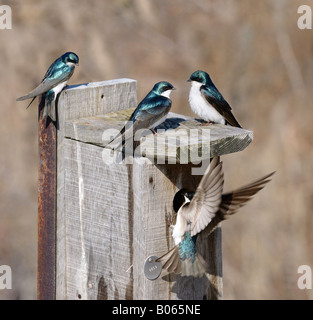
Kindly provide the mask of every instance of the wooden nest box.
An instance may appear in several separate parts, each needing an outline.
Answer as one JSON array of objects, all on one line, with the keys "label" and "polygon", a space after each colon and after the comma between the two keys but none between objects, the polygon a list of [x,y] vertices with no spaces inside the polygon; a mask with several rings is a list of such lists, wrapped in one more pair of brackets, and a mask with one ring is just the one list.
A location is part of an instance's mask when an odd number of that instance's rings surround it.
[{"label": "wooden nest box", "polygon": [[[251,141],[253,136],[251,131],[228,126],[214,125],[206,127],[210,135],[203,134],[200,140],[192,136],[193,129],[205,128],[199,122],[192,118],[170,113],[165,126],[169,130],[157,135],[166,137],[162,156],[151,142],[158,137],[148,135],[142,143],[147,157],[135,158],[132,164],[122,163],[109,163],[105,160],[111,153],[104,140],[104,132],[110,129],[120,130],[137,104],[137,82],[130,79],[114,80],[73,86],[62,92],[58,101],[58,131],[51,122],[46,128],[46,121],[39,121],[39,149],[40,157],[38,190],[39,204],[38,283],[38,299],[218,299],[222,297],[222,258],[220,225],[200,246],[199,250],[209,265],[209,272],[206,278],[183,277],[163,271],[159,278],[153,281],[146,279],[143,269],[145,260],[152,255],[160,256],[174,246],[168,221],[173,212],[173,199],[176,192],[182,188],[196,188],[202,176],[191,173],[202,164],[195,164],[189,156],[191,151],[199,151],[207,167],[210,157],[243,150]],[[169,145],[179,136],[182,142],[177,148]]]}]

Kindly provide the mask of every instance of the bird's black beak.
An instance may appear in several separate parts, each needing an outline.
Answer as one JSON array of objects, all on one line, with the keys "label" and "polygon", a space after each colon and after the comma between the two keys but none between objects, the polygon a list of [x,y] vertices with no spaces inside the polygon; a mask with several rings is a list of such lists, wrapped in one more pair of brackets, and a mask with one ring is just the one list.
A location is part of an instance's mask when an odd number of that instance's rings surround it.
[{"label": "bird's black beak", "polygon": [[191,82],[191,79],[188,79],[187,82]]}]

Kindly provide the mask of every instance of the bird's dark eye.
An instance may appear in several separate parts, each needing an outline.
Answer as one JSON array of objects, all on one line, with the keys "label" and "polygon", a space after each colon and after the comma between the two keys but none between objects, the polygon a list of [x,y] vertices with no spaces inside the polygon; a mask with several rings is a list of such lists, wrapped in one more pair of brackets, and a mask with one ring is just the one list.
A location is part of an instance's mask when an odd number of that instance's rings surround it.
[{"label": "bird's dark eye", "polygon": [[74,59],[68,58],[68,62],[76,63],[76,61]]},{"label": "bird's dark eye", "polygon": [[200,77],[196,76],[197,77],[193,77],[191,80],[198,82],[202,82],[202,79]]},{"label": "bird's dark eye", "polygon": [[172,90],[174,88],[171,86],[165,86],[163,90],[164,92],[168,90]]}]

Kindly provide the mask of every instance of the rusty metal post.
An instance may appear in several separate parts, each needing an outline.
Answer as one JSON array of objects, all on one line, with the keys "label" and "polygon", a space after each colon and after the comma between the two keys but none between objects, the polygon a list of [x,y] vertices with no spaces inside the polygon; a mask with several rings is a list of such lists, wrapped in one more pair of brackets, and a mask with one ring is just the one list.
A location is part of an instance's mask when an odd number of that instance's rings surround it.
[{"label": "rusty metal post", "polygon": [[42,120],[43,109],[44,105],[44,96],[42,96],[38,110],[38,128],[39,140],[38,138],[39,152],[38,183],[38,247],[37,292],[37,298],[40,300],[50,300],[55,299],[56,280],[55,278],[56,274],[55,270],[56,262],[56,195],[57,173],[57,161],[56,128],[52,121],[46,119]]}]

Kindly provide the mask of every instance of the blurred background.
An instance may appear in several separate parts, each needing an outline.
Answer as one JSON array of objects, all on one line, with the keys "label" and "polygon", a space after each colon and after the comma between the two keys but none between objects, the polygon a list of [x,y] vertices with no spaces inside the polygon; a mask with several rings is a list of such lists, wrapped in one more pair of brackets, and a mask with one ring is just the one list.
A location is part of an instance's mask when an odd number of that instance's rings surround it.
[{"label": "blurred background", "polygon": [[313,30],[301,30],[297,28],[298,7],[312,1],[282,0],[177,0],[173,1],[161,0],[88,0],[45,0],[9,0],[0,2],[12,7],[12,30],[0,30],[0,95],[1,99],[0,154],[0,265],[11,265],[13,277],[13,290],[0,290],[0,299],[36,299],[37,235],[37,101],[26,111],[27,102],[15,102],[16,98],[25,94],[38,85],[51,63],[65,51],[74,51],[80,56],[80,62],[69,84],[73,84],[127,77],[138,80],[138,100],[139,102],[158,80],[169,80],[178,90],[172,94],[173,106],[172,111],[187,115],[193,115],[187,102],[190,84],[186,82],[192,72],[199,69],[207,71],[232,108],[241,126],[254,131],[254,140],[245,151],[223,157],[225,172],[225,192],[237,188],[272,171],[277,171],[271,182],[245,207],[235,216],[223,223],[223,263],[224,299],[309,299],[313,297],[313,291],[298,289],[298,266],[306,264],[313,268],[313,183],[313,124],[312,86],[313,82]]}]

